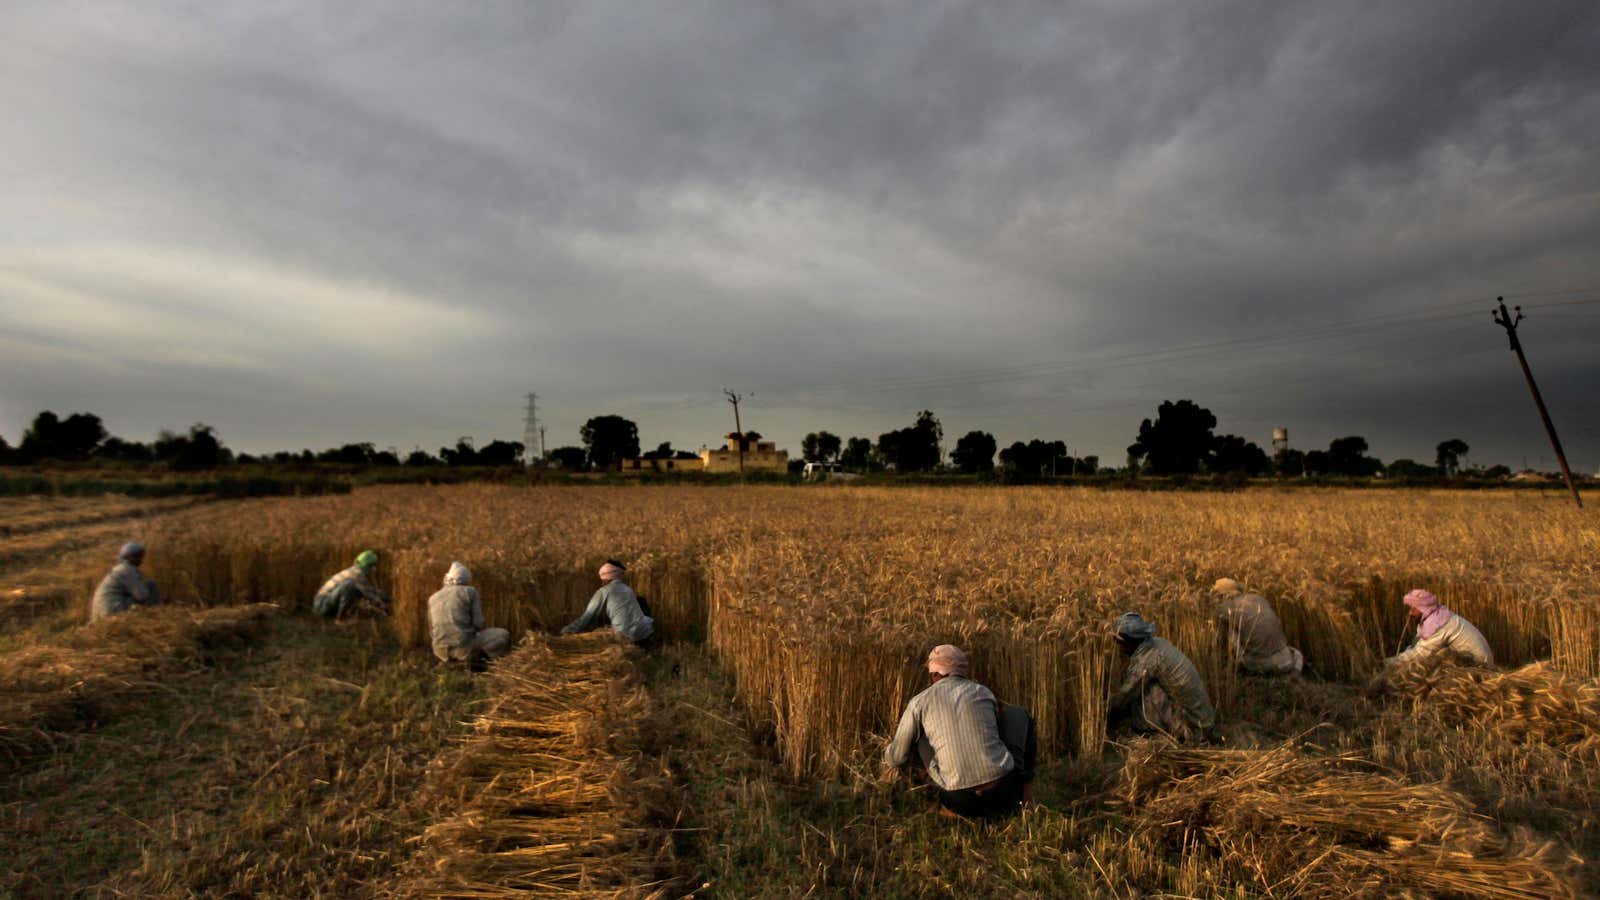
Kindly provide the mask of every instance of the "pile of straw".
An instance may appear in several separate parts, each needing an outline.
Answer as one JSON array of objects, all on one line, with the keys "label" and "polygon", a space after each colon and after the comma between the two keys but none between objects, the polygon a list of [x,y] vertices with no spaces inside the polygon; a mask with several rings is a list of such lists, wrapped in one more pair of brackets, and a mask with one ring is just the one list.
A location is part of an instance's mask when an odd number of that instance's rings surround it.
[{"label": "pile of straw", "polygon": [[1414,713],[1436,715],[1451,723],[1468,723],[1494,731],[1511,740],[1567,745],[1582,744],[1600,751],[1600,680],[1572,676],[1540,662],[1506,672],[1442,662],[1436,664],[1427,662],[1397,667],[1388,676],[1389,687],[1409,701]]},{"label": "pile of straw", "polygon": [[650,702],[630,658],[632,653],[602,633],[559,638],[532,635],[493,668],[490,700],[463,746],[431,767],[428,790],[455,813],[427,829],[421,838],[424,848],[395,892],[402,896],[456,897],[547,896],[666,896],[673,859],[668,832],[651,822],[669,816],[670,784],[640,765]]},{"label": "pile of straw", "polygon": [[198,610],[169,606],[138,610],[75,629],[54,643],[35,645],[0,656],[0,772],[21,762],[26,756],[54,745],[57,735],[115,713],[117,703],[149,690],[163,688],[170,674],[189,666],[209,664],[211,653],[223,646],[255,638],[279,609],[266,603],[248,606]]},{"label": "pile of straw", "polygon": [[44,615],[66,609],[71,599],[70,591],[62,587],[26,586],[0,592],[0,631],[7,631],[23,626]]},{"label": "pile of straw", "polygon": [[1287,745],[1265,750],[1180,749],[1148,740],[1135,747],[1127,759],[1120,788],[1121,799],[1141,836],[1154,838],[1177,852],[1214,856],[1239,884],[1280,896],[1388,896],[1413,891],[1435,896],[1506,898],[1578,897],[1577,873],[1583,861],[1557,843],[1506,837],[1488,819],[1475,813],[1465,797],[1439,784],[1410,784],[1377,772],[1355,755],[1309,755]]}]

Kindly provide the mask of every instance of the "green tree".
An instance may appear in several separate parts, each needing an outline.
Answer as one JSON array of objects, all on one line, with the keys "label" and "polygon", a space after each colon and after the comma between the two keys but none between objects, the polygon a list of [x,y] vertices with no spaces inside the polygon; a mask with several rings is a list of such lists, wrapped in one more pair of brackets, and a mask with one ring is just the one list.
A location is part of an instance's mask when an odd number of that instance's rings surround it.
[{"label": "green tree", "polygon": [[1209,470],[1216,473],[1242,472],[1251,476],[1262,476],[1271,470],[1271,462],[1265,451],[1257,445],[1237,435],[1223,435],[1216,438],[1213,445],[1211,457],[1207,464]]},{"label": "green tree", "polygon": [[942,426],[936,416],[928,409],[918,413],[916,421],[911,427],[893,431],[880,435],[876,450],[885,462],[901,472],[919,472],[932,470],[938,466],[941,452]]},{"label": "green tree", "polygon": [[452,467],[474,466],[478,464],[477,452],[471,437],[461,437],[455,447],[441,447],[439,455],[445,464]]},{"label": "green tree", "polygon": [[636,423],[617,415],[604,415],[590,418],[580,429],[580,438],[587,451],[590,465],[595,469],[604,470],[618,467],[624,458],[637,457],[641,451]]},{"label": "green tree", "polygon": [[825,430],[818,432],[809,433],[802,439],[802,456],[806,462],[830,462],[839,457],[841,450],[841,438]]},{"label": "green tree", "polygon": [[493,440],[478,452],[478,465],[501,467],[520,464],[524,448],[522,443],[513,441]]},{"label": "green tree", "polygon": [[806,462],[823,462],[819,441],[819,435],[814,432],[806,434],[802,440],[801,449],[802,458]]},{"label": "green tree", "polygon": [[177,471],[196,471],[212,469],[230,462],[232,457],[217,435],[214,428],[203,423],[195,423],[186,434],[179,435],[163,430],[159,435],[153,447],[155,458]]},{"label": "green tree", "polygon": [[422,467],[437,466],[442,464],[440,459],[417,447],[412,450],[407,456],[404,461],[404,465],[409,466]]},{"label": "green tree", "polygon": [[858,472],[869,472],[873,467],[873,446],[870,440],[863,437],[850,437],[840,458],[841,465],[848,469]]},{"label": "green tree", "polygon": [[562,446],[549,451],[550,458],[562,468],[571,471],[584,471],[587,465],[588,453],[584,448],[572,446]]},{"label": "green tree", "polygon": [[37,414],[30,427],[24,434],[18,449],[18,455],[26,461],[49,459],[60,460],[86,460],[98,445],[108,436],[99,417],[88,413],[74,413],[62,420],[52,411],[45,410]]},{"label": "green tree", "polygon": [[1386,468],[1386,473],[1389,478],[1400,480],[1422,480],[1434,478],[1438,474],[1435,469],[1407,458],[1393,460]]},{"label": "green tree", "polygon": [[1456,475],[1459,470],[1461,458],[1467,455],[1470,449],[1467,443],[1458,438],[1452,438],[1438,444],[1436,448],[1436,463],[1440,474],[1449,477]]},{"label": "green tree", "polygon": [[154,460],[154,452],[151,446],[140,442],[129,441],[113,436],[106,439],[95,449],[93,454],[96,458],[124,462],[149,462]]},{"label": "green tree", "polygon": [[974,430],[959,438],[950,456],[952,462],[960,472],[971,474],[990,472],[994,467],[994,459],[997,445],[994,436],[986,432]]},{"label": "green tree", "polygon": [[1383,471],[1383,464],[1375,458],[1367,455],[1368,444],[1364,437],[1356,436],[1348,436],[1331,441],[1327,453],[1328,467],[1332,474],[1354,477],[1369,477]]},{"label": "green tree", "polygon": [[1157,418],[1143,420],[1139,429],[1138,440],[1129,447],[1130,462],[1144,461],[1145,467],[1155,474],[1195,474],[1209,457],[1213,446],[1213,430],[1217,423],[1213,412],[1185,399],[1175,402],[1165,401],[1159,405]]}]

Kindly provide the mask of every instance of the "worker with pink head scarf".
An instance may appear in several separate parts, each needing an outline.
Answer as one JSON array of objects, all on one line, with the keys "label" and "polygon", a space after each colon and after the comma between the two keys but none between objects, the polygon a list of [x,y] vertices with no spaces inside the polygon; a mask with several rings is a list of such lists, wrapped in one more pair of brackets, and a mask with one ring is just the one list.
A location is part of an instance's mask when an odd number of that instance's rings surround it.
[{"label": "worker with pink head scarf", "polygon": [[586,631],[609,624],[617,636],[642,646],[648,646],[655,633],[655,620],[645,612],[636,593],[625,583],[626,567],[619,561],[614,559],[607,562],[597,571],[603,585],[597,590],[580,616],[562,629],[562,634],[572,634]]},{"label": "worker with pink head scarf", "polygon": [[1405,595],[1403,602],[1409,609],[1410,618],[1417,622],[1417,639],[1410,648],[1385,662],[1389,665],[1407,664],[1452,655],[1476,665],[1488,667],[1494,665],[1493,653],[1482,633],[1468,620],[1444,606],[1436,595],[1424,589],[1414,589]]}]

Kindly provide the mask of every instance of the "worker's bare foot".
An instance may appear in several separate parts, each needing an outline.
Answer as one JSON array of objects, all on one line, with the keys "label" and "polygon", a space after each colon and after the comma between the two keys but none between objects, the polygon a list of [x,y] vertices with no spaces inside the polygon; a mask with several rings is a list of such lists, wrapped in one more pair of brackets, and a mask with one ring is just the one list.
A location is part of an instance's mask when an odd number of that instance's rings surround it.
[{"label": "worker's bare foot", "polygon": [[939,816],[949,819],[958,820],[962,818],[959,814],[941,805],[937,806]]}]

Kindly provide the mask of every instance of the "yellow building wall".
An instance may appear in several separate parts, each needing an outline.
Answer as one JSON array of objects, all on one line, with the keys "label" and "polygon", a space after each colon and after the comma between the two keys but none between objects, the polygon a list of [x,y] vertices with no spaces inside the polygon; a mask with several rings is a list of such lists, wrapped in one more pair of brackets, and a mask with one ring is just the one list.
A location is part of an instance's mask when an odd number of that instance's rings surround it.
[{"label": "yellow building wall", "polygon": [[[744,468],[745,472],[756,471],[787,472],[788,464],[788,455],[786,451],[767,451],[749,450],[744,453]],[[701,457],[705,471],[711,473],[736,473],[740,471],[739,455],[737,451],[718,448],[719,449],[702,451]]]}]

